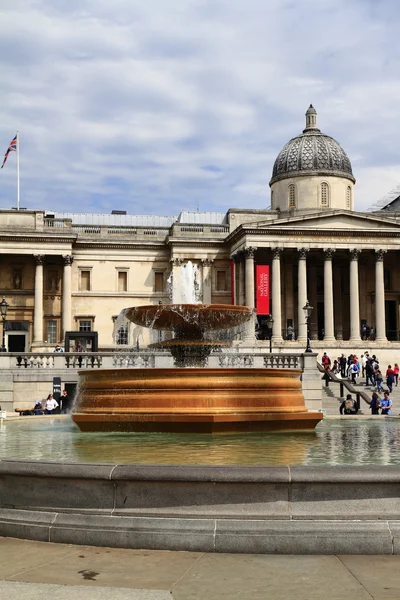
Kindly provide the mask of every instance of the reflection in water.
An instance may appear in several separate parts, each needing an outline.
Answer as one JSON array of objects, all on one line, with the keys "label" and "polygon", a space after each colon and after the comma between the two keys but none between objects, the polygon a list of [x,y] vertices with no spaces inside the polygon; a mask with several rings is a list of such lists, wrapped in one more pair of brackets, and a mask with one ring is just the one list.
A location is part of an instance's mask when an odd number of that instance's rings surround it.
[{"label": "reflection in water", "polygon": [[350,464],[354,465],[369,464],[400,464],[400,421],[387,419],[378,420],[327,420],[318,425],[315,432],[255,433],[220,435],[125,433],[81,433],[72,421],[55,419],[37,419],[33,418],[19,421],[3,421],[0,427],[0,458],[77,462],[159,464],[262,465]]}]

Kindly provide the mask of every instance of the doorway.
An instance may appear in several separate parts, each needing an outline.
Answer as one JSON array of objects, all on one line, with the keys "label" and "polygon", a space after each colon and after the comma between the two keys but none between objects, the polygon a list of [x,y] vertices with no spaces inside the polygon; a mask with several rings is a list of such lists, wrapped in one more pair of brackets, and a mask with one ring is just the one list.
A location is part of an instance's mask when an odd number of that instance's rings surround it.
[{"label": "doorway", "polygon": [[14,333],[6,332],[6,342],[5,340],[7,351],[14,353],[21,352],[26,352],[26,343],[27,335],[23,333]]},{"label": "doorway", "polygon": [[387,339],[393,341],[398,339],[397,322],[397,316],[396,314],[397,310],[397,306],[396,300],[385,300],[385,323],[386,333]]}]

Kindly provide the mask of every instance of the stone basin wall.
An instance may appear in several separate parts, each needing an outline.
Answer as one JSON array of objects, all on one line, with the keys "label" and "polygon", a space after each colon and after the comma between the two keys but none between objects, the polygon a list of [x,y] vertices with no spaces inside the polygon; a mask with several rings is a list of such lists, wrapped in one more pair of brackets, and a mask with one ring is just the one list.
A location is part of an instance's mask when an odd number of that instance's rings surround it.
[{"label": "stone basin wall", "polygon": [[400,554],[400,469],[396,467],[240,467],[76,464],[5,460],[0,462],[0,535],[45,541],[99,546],[216,552],[312,554]]}]

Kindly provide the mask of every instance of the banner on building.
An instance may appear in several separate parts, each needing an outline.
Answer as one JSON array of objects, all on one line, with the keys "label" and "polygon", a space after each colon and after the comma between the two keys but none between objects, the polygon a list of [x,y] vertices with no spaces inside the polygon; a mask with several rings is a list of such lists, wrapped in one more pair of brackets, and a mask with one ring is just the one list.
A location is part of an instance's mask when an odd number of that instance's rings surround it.
[{"label": "banner on building", "polygon": [[270,314],[270,267],[267,265],[256,265],[256,306],[258,315],[265,315]]}]

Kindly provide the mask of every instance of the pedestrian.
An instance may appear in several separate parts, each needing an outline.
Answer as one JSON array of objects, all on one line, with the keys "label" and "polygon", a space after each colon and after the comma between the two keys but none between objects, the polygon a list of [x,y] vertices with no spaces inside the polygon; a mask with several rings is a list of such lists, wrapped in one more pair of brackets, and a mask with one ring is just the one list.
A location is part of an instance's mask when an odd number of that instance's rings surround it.
[{"label": "pedestrian", "polygon": [[58,402],[54,399],[52,394],[49,394],[46,400],[45,407],[45,414],[54,414],[55,410],[58,406]]},{"label": "pedestrian", "polygon": [[64,389],[60,398],[61,409],[60,413],[66,414],[70,412],[70,399],[68,395],[66,390]]},{"label": "pedestrian", "polygon": [[33,410],[33,414],[35,415],[39,415],[39,416],[44,414],[42,404],[40,400],[36,400],[35,403],[34,409]]},{"label": "pedestrian", "polygon": [[396,363],[395,363],[393,368],[395,377],[395,385],[397,388],[398,384],[399,374],[400,369],[398,364]]},{"label": "pedestrian", "polygon": [[341,376],[343,378],[345,378],[346,374],[347,357],[343,354],[342,354],[339,360]]},{"label": "pedestrian", "polygon": [[392,393],[393,385],[393,384],[395,380],[395,373],[391,366],[392,365],[388,365],[388,368],[386,372],[386,381],[388,389],[389,392]]},{"label": "pedestrian", "polygon": [[63,349],[59,346],[61,345],[56,345],[53,351],[53,353],[62,353],[63,351]]},{"label": "pedestrian", "polygon": [[373,362],[372,358],[368,358],[365,369],[366,378],[366,382],[365,384],[366,386],[370,385],[374,386],[375,385],[374,376]]},{"label": "pedestrian", "polygon": [[381,413],[383,415],[391,415],[392,401],[390,398],[388,391],[384,393],[384,398],[380,401]]},{"label": "pedestrian", "polygon": [[377,392],[382,392],[384,391],[383,386],[383,376],[380,370],[378,368],[377,371],[375,373],[375,380],[377,388]]},{"label": "pedestrian", "polygon": [[328,370],[331,364],[331,361],[329,357],[325,351],[324,353],[321,360],[323,366],[325,370]]},{"label": "pedestrian", "polygon": [[339,410],[340,414],[357,414],[358,410],[358,407],[356,403],[352,398],[351,394],[348,394],[341,404]]},{"label": "pedestrian", "polygon": [[377,393],[375,391],[372,395],[371,402],[369,407],[372,415],[379,415],[379,409],[381,408],[380,399]]},{"label": "pedestrian", "polygon": [[367,361],[368,355],[368,353],[366,353],[361,355],[360,359],[362,371],[362,377],[365,377],[365,366]]},{"label": "pedestrian", "polygon": [[350,364],[348,371],[348,374],[351,379],[352,384],[355,385],[356,383],[356,377],[359,370],[357,364],[353,362],[354,363]]}]

